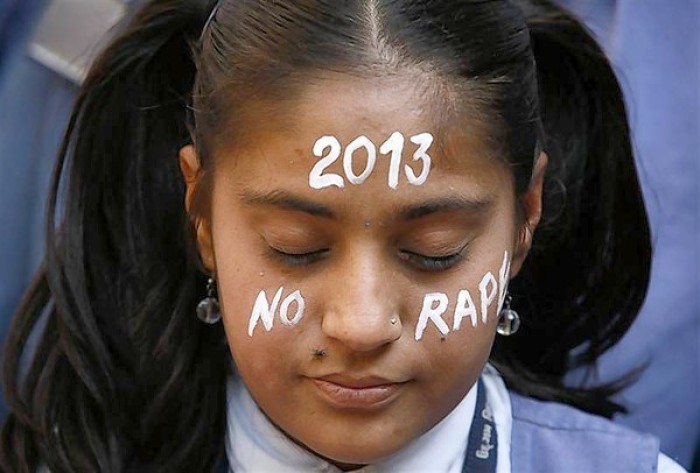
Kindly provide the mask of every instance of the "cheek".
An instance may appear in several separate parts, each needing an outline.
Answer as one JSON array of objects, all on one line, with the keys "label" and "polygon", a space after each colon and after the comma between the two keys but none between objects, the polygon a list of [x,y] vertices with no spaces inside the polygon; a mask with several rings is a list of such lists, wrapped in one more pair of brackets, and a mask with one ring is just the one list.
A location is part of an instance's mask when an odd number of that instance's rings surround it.
[{"label": "cheek", "polygon": [[[299,364],[310,358],[313,348],[321,345],[318,341],[318,330],[313,321],[316,317],[313,293],[303,285],[277,270],[272,262],[261,254],[264,250],[251,232],[243,232],[233,227],[220,224],[214,226],[214,243],[217,267],[218,294],[229,348],[238,371],[252,391],[264,397],[264,391],[258,392],[256,381],[263,379],[272,392],[286,387],[291,378],[284,376],[269,377],[271,372],[284,373],[295,373]],[[293,322],[297,315],[301,317],[295,325],[285,325],[282,321]],[[302,298],[302,311],[297,297]],[[271,322],[270,330],[264,325]]]},{"label": "cheek", "polygon": [[[485,324],[479,320],[476,326],[472,326],[471,322],[464,321],[458,330],[453,330],[456,305],[456,298],[451,297],[449,306],[443,317],[451,331],[446,335],[441,334],[436,327],[428,325],[421,341],[416,341],[414,336],[415,324],[411,325],[407,352],[421,366],[416,372],[421,374],[418,380],[425,390],[420,397],[425,400],[426,404],[435,407],[431,414],[442,414],[459,403],[470,387],[474,385],[488,359],[495,336],[495,320],[493,308]],[[436,416],[435,421],[440,420]]]},{"label": "cheek", "polygon": [[256,299],[261,290],[265,290],[269,298],[273,297],[279,286],[270,281],[250,232],[245,232],[236,222],[243,221],[236,215],[235,210],[217,205],[214,199],[212,237],[215,258],[218,295],[227,339],[231,353],[238,368],[254,371],[261,370],[275,362],[276,352],[268,347],[278,341],[273,340],[279,331],[275,331],[261,335],[262,327],[258,327],[254,337],[248,336],[248,326],[252,310]]},{"label": "cheek", "polygon": [[[444,311],[425,296],[417,298],[407,309],[407,316],[403,318],[406,322],[404,337],[419,351],[423,354],[422,358],[430,363],[427,371],[438,373],[453,373],[479,371],[487,359],[495,336],[499,298],[497,286],[487,294],[494,301],[484,305],[486,317],[482,317],[481,300],[477,284],[454,285],[454,288],[444,288],[442,294],[446,295],[447,305]],[[459,296],[466,293],[471,294],[472,300],[468,304],[464,304],[465,298]],[[426,316],[426,306],[431,306],[438,309]]]},{"label": "cheek", "polygon": [[[310,316],[307,311],[297,326],[286,326],[280,323],[279,310],[272,312],[272,329],[268,332],[261,320],[253,328],[252,337],[249,333],[251,317],[256,300],[260,293],[260,284],[256,284],[240,279],[241,289],[234,294],[223,289],[223,321],[230,352],[238,372],[260,404],[266,406],[279,402],[277,392],[292,392],[301,360],[312,344],[306,341],[310,333],[303,328]],[[265,291],[270,302],[278,290],[276,286]],[[273,372],[278,375],[270,376]]]},{"label": "cheek", "polygon": [[456,337],[460,332],[481,333],[481,328],[494,329],[499,309],[503,302],[509,281],[512,246],[508,247],[505,242],[488,239],[486,243],[478,242],[461,263],[450,272],[429,283],[416,282],[408,293],[412,294],[403,310],[416,325],[414,338],[419,341],[428,336],[437,334],[443,338]]}]

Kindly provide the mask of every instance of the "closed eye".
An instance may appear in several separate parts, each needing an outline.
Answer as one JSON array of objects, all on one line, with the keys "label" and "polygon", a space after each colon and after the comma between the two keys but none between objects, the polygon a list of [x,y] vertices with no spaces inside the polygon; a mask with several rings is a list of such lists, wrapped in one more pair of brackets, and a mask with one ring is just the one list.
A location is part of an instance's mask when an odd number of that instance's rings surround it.
[{"label": "closed eye", "polygon": [[273,247],[270,247],[273,256],[279,261],[288,266],[294,266],[292,267],[308,265],[321,260],[328,253],[329,249],[325,248],[308,252],[293,252],[287,251]]},{"label": "closed eye", "polygon": [[443,271],[453,267],[465,257],[468,244],[466,244],[456,252],[447,255],[431,256],[407,250],[401,250],[399,254],[401,259],[421,270],[433,272]]}]

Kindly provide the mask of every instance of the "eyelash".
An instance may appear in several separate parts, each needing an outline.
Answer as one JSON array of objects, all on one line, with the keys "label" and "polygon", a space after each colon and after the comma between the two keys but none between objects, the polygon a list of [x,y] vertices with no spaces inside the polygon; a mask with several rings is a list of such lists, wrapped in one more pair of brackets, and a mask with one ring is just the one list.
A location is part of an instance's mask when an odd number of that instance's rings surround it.
[{"label": "eyelash", "polygon": [[[399,253],[402,260],[407,261],[421,270],[432,272],[436,272],[448,270],[457,264],[464,258],[467,244],[456,252],[448,255],[440,256],[428,256],[417,253],[404,250]],[[270,248],[275,258],[284,264],[293,267],[304,266],[312,264],[321,260],[329,250],[323,249],[306,253],[288,253],[270,246]]]},{"label": "eyelash", "polygon": [[309,265],[321,260],[325,255],[329,249],[321,249],[316,251],[305,253],[288,253],[273,247],[270,247],[275,258],[282,262],[283,264],[294,267]]},{"label": "eyelash", "polygon": [[401,252],[401,257],[415,266],[422,270],[432,272],[436,272],[448,270],[464,259],[466,246],[455,253],[442,256],[427,256],[405,250]]}]

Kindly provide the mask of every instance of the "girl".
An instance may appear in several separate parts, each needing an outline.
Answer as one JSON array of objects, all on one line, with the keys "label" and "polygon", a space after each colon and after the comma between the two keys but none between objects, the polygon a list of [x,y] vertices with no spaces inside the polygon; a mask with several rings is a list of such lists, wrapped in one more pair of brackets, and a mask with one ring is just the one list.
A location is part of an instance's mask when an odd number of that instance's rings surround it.
[{"label": "girl", "polygon": [[[615,77],[594,41],[574,19],[546,2],[472,1],[216,1],[153,0],[147,4],[93,66],[73,115],[53,185],[45,265],[16,317],[5,358],[5,380],[12,411],[3,428],[2,465],[8,471],[214,471],[341,471],[631,471],[674,470],[654,439],[622,429],[592,414],[610,416],[621,408],[609,399],[620,386],[573,389],[561,383],[570,366],[592,365],[631,325],[646,292],[650,253],[648,226],[631,155],[624,107]],[[31,332],[46,323],[26,374],[18,369]],[[59,222],[55,218],[60,192],[65,191]]]}]

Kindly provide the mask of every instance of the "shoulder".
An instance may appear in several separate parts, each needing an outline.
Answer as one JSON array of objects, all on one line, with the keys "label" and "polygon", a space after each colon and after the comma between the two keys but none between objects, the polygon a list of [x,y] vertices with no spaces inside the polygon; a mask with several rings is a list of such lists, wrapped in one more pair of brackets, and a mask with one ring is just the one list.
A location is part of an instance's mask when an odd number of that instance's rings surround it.
[{"label": "shoulder", "polygon": [[614,423],[606,418],[584,412],[565,404],[548,401],[543,401],[528,397],[509,391],[512,407],[512,414],[514,422],[516,421],[548,429],[601,432],[605,435],[620,436],[645,437],[653,440],[652,436],[641,434],[626,427]]},{"label": "shoulder", "polygon": [[512,460],[514,465],[529,466],[534,471],[562,471],[562,469],[586,472],[605,471],[614,464],[616,471],[652,472],[657,470],[672,473],[683,470],[675,470],[671,468],[674,464],[666,457],[660,456],[658,439],[652,435],[640,433],[615,423],[605,418],[580,411],[570,406],[553,402],[546,402],[526,397],[510,392],[513,424],[512,429]]}]

